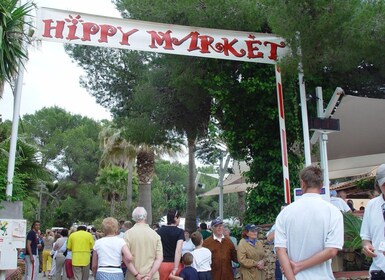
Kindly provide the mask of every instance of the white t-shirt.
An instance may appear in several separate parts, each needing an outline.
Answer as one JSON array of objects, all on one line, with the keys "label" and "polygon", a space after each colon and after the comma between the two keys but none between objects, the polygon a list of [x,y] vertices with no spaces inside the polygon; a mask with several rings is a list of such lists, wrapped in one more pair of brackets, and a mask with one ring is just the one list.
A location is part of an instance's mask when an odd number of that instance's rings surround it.
[{"label": "white t-shirt", "polygon": [[331,203],[339,209],[340,211],[345,212],[351,211],[350,207],[348,205],[342,198],[336,197],[330,197],[330,203]]},{"label": "white t-shirt", "polygon": [[[275,237],[275,248],[280,247],[287,248],[289,259],[296,262],[304,260],[327,248],[335,248],[342,249],[344,240],[343,219],[342,213],[335,207],[328,202],[323,200],[319,194],[305,193],[299,200],[291,204],[281,211],[276,220]],[[299,272],[296,276],[296,280],[302,280],[315,279],[319,280],[334,279],[331,267],[331,260],[328,261]]]},{"label": "white t-shirt", "polygon": [[185,253],[189,252],[191,252],[195,249],[195,245],[193,244],[191,239],[188,240],[190,241],[183,241],[182,250],[182,257]]},{"label": "white t-shirt", "polygon": [[198,272],[202,272],[211,271],[212,254],[210,250],[207,248],[203,247],[201,248],[197,248],[193,251],[191,253],[193,256],[193,260],[192,267],[196,269]]},{"label": "white t-shirt", "polygon": [[[96,252],[98,256],[98,271],[114,273],[115,272],[119,272],[123,271],[119,267],[121,266],[122,260],[122,247],[127,245],[124,240],[118,236],[113,236],[111,237],[104,237],[100,239],[96,240],[93,248]],[[105,267],[109,265],[111,267]]]},{"label": "white t-shirt", "polygon": [[367,240],[371,241],[375,249],[375,254],[378,256],[374,258],[369,270],[381,270],[385,271],[385,257],[383,253],[376,250],[379,248],[380,242],[385,241],[385,224],[382,209],[382,207],[385,202],[382,195],[381,195],[369,201],[365,209],[363,220],[361,228],[360,235],[363,240]]}]

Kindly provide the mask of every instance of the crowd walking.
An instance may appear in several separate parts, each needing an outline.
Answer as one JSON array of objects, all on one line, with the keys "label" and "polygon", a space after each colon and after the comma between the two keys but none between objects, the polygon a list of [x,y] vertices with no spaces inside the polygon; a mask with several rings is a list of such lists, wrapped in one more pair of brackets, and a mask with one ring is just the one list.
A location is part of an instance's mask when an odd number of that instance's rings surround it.
[{"label": "crowd walking", "polygon": [[[34,221],[27,235],[25,253],[25,280],[36,280],[39,272],[39,250],[42,251],[42,277],[55,278],[55,280],[85,280],[93,277],[97,280],[169,280],[225,280],[229,279],[254,280],[267,280],[265,243],[273,242],[277,260],[275,279],[281,279],[282,273],[287,280],[334,279],[331,263],[332,259],[343,246],[344,241],[343,212],[352,212],[340,200],[335,199],[329,203],[321,198],[320,191],[323,185],[323,174],[320,168],[313,166],[307,166],[299,174],[302,197],[296,201],[283,207],[270,231],[266,235],[266,240],[259,239],[259,229],[256,225],[248,224],[243,227],[242,236],[239,242],[231,235],[230,230],[219,217],[210,222],[210,232],[205,223],[201,223],[197,231],[190,233],[179,228],[181,212],[170,209],[167,214],[167,224],[159,228],[147,225],[147,210],[142,207],[136,207],[132,213],[133,227],[130,221],[119,223],[114,217],[105,218],[102,223],[102,238],[97,234],[95,228],[90,234],[85,226],[79,226],[75,229],[63,229],[58,233],[47,230],[44,236],[40,236],[40,221]],[[380,195],[372,199],[366,207],[361,228],[362,252],[373,261],[369,270],[370,280],[385,280],[385,241],[384,237],[385,219],[385,163],[376,170],[376,187]]]}]

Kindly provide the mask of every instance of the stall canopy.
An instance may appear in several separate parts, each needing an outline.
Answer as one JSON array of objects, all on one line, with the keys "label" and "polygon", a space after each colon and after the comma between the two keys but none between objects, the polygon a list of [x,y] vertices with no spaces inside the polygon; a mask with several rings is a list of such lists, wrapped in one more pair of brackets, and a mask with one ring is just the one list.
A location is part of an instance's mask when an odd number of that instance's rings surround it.
[{"label": "stall canopy", "polygon": [[[242,176],[243,172],[250,170],[249,169],[249,168],[245,162],[240,162],[234,161],[232,170],[232,174],[228,174],[223,184],[223,193],[226,194],[246,191],[248,188],[252,188],[256,186],[258,184],[255,184],[247,183],[243,175]],[[215,187],[209,191],[200,195],[201,196],[206,196],[219,195],[220,193],[220,189],[219,187]]]},{"label": "stall canopy", "polygon": [[[340,120],[340,132],[329,133],[329,139],[327,147],[328,153],[329,177],[333,179],[358,176],[369,174],[373,172],[379,165],[385,162],[385,99],[378,99],[345,95],[332,117]],[[312,161],[316,162],[318,158],[314,157]]]}]

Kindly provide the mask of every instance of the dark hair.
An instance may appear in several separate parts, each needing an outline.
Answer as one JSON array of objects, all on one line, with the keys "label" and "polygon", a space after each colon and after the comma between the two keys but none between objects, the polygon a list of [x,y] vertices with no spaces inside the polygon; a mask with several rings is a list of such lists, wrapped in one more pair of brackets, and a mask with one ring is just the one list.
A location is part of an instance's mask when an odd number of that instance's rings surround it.
[{"label": "dark hair", "polygon": [[68,229],[67,228],[63,228],[61,231],[61,236],[66,237],[68,237]]},{"label": "dark hair", "polygon": [[190,253],[188,252],[184,254],[182,258],[184,265],[191,265],[193,262],[193,255]]},{"label": "dark hair", "polygon": [[32,224],[31,226],[31,230],[33,230],[36,224],[39,223],[40,225],[40,221],[39,220],[35,220]]},{"label": "dark hair", "polygon": [[170,225],[175,223],[175,219],[179,218],[180,216],[180,212],[177,211],[179,210],[175,210],[171,209],[169,211],[168,209],[167,218],[167,225]]},{"label": "dark hair", "polygon": [[86,231],[87,229],[88,228],[84,225],[81,225],[77,227],[77,231],[82,230]]},{"label": "dark hair", "polygon": [[248,230],[244,229],[241,233],[242,238],[247,238],[248,236],[247,237]]},{"label": "dark hair", "polygon": [[318,188],[320,189],[323,185],[323,175],[322,171],[319,167],[313,166],[307,166],[301,171],[299,176],[300,178],[304,183],[306,188]]},{"label": "dark hair", "polygon": [[199,227],[203,230],[207,230],[207,224],[203,222],[204,223],[201,223]]},{"label": "dark hair", "polygon": [[190,238],[192,242],[195,246],[199,246],[201,243],[203,239],[202,234],[198,231],[196,231],[191,234]]}]

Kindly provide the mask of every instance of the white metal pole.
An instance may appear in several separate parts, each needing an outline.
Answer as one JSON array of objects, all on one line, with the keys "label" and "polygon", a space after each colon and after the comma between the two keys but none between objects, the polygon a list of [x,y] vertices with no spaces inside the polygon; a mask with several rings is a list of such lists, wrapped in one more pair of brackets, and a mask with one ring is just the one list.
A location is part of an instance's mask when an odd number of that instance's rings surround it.
[{"label": "white metal pole", "polygon": [[275,67],[277,94],[279,117],[280,138],[281,142],[281,153],[283,173],[284,191],[285,198],[285,203],[291,203],[290,181],[289,178],[288,158],[287,147],[286,135],[285,118],[284,107],[283,92],[281,74],[280,69],[276,64]]},{"label": "white metal pole", "polygon": [[220,219],[223,219],[223,189],[224,173],[225,173],[223,165],[223,154],[220,159],[220,163],[219,172],[220,172],[219,176],[219,180],[218,182],[220,191],[219,196],[219,215]]},{"label": "white metal pole", "polygon": [[[307,166],[311,165],[311,154],[310,143],[309,130],[307,110],[306,91],[304,78],[303,67],[301,60],[298,65],[298,76],[299,84],[300,98],[301,106],[302,124],[303,132],[304,150],[305,162],[305,166]],[[298,32],[297,31],[296,36],[298,43],[298,55],[301,59],[302,55],[302,51],[300,45],[300,33]]]},{"label": "white metal pole", "polygon": [[[327,152],[327,145],[328,137],[327,133],[323,132],[321,132],[321,136],[319,138],[319,142],[321,169],[323,170],[323,174],[325,191],[325,197],[326,199],[330,199],[329,181],[328,161]],[[320,118],[325,118],[325,111],[323,105],[324,104],[323,99],[323,95],[322,88],[320,87],[316,87],[317,107],[317,116]]]},{"label": "white metal pole", "polygon": [[8,165],[7,178],[7,183],[6,192],[7,200],[11,200],[13,189],[13,181],[15,165],[16,150],[18,134],[18,130],[20,110],[22,90],[23,81],[24,77],[24,70],[23,66],[25,62],[25,59],[23,59],[23,63],[19,67],[19,71],[16,85],[14,93],[14,104],[13,117],[11,134],[10,145]]},{"label": "white metal pole", "polygon": [[[14,106],[12,126],[11,134],[9,155],[7,175],[6,196],[8,201],[10,201],[12,197],[13,187],[13,181],[15,165],[16,150],[18,134],[18,129],[20,110],[22,90],[23,81],[24,77],[24,65],[26,64],[27,58],[23,57],[19,63],[18,68],[18,73],[14,95]],[[21,43],[23,53],[27,54],[27,43],[24,37]],[[28,33],[28,25],[24,24],[23,28],[24,36]],[[21,6],[23,1],[19,1],[19,6]]]}]

